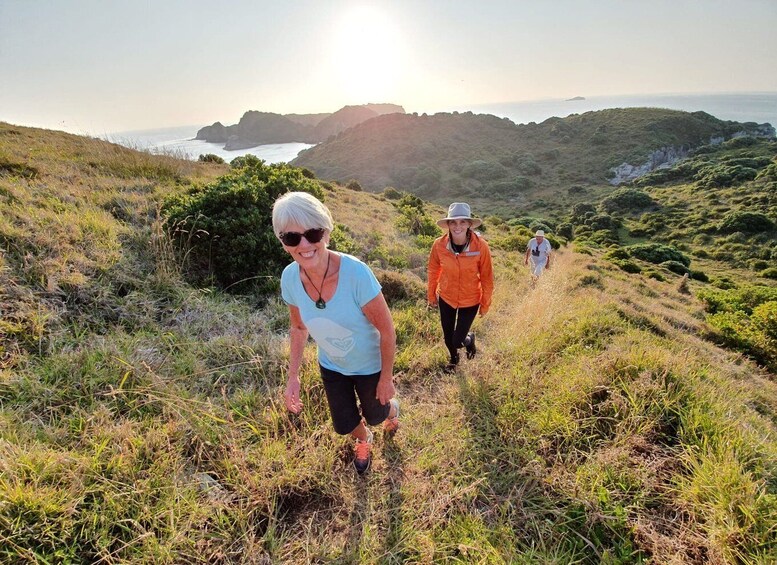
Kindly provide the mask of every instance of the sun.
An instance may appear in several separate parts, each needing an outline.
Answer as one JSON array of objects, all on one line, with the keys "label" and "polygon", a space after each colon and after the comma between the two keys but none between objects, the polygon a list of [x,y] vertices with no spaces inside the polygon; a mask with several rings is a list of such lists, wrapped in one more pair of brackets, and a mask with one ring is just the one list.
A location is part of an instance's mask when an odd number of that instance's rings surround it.
[{"label": "sun", "polygon": [[337,72],[340,89],[348,100],[354,103],[379,102],[388,102],[398,90],[398,84],[402,54],[402,44],[400,31],[385,13],[373,6],[359,5],[344,13],[339,21],[336,29],[333,53],[333,65]]}]

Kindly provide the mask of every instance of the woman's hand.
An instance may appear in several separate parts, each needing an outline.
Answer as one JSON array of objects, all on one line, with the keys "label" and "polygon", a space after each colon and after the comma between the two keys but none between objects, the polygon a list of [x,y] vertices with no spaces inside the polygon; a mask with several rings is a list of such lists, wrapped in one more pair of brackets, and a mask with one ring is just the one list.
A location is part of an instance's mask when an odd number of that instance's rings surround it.
[{"label": "woman's hand", "polygon": [[303,405],[300,398],[300,381],[298,377],[292,377],[290,376],[287,381],[287,385],[284,394],[285,407],[291,412],[298,415],[301,412]]},{"label": "woman's hand", "polygon": [[392,375],[387,377],[381,377],[379,380],[376,391],[376,397],[381,404],[387,404],[396,394]]}]

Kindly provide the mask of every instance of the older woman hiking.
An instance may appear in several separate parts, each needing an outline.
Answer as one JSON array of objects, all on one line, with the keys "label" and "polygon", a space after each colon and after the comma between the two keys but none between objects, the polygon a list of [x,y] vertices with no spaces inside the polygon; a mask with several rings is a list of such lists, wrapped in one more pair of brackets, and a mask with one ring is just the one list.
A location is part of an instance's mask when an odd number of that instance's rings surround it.
[{"label": "older woman hiking", "polygon": [[305,192],[290,192],[277,199],[273,208],[273,228],[282,245],[294,261],[284,269],[281,279],[281,292],[290,312],[290,357],[284,398],[287,409],[298,414],[302,409],[299,374],[308,335],[312,336],[318,347],[318,360],[324,388],[335,431],[342,435],[349,434],[355,438],[354,466],[360,475],[370,468],[373,433],[366,425],[384,424],[384,433],[393,434],[399,427],[399,403],[394,397],[393,370],[396,336],[390,312],[377,280],[367,265],[352,256],[327,249],[333,223],[330,212],[317,198]]},{"label": "older woman hiking", "polygon": [[468,360],[477,354],[474,334],[470,329],[476,315],[484,316],[489,311],[494,285],[490,249],[484,238],[473,230],[481,225],[481,220],[472,217],[469,205],[465,203],[451,203],[447,216],[436,223],[448,232],[435,240],[431,249],[428,266],[428,283],[427,296],[430,306],[439,308],[444,341],[450,355],[446,371],[453,371],[460,361],[459,349],[465,347]]}]

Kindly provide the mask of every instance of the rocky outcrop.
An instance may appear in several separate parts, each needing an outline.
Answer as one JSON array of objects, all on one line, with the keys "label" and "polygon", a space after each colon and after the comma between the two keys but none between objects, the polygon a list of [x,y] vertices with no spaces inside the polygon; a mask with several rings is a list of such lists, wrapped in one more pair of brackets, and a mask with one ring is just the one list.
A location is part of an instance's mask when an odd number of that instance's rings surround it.
[{"label": "rocky outcrop", "polygon": [[215,122],[213,125],[204,127],[197,132],[196,139],[217,143],[226,142],[229,136],[228,128],[219,122]]},{"label": "rocky outcrop", "polygon": [[637,165],[632,165],[625,162],[611,170],[614,176],[610,179],[610,184],[617,185],[633,180],[650,172],[658,169],[671,167],[676,162],[688,156],[691,148],[685,148],[663,147],[650,154],[644,163]]},{"label": "rocky outcrop", "polygon": [[[656,170],[670,167],[680,160],[688,156],[692,147],[662,147],[649,155],[646,161],[638,165],[633,165],[625,162],[618,166],[611,169],[612,176],[609,182],[613,185],[617,185],[634,180],[646,174]],[[756,137],[773,138],[777,135],[774,127],[768,123],[760,124],[746,123],[746,129],[740,130],[730,135],[728,139],[744,137]],[[726,136],[714,136],[709,139],[709,145],[718,145],[726,140]]]}]

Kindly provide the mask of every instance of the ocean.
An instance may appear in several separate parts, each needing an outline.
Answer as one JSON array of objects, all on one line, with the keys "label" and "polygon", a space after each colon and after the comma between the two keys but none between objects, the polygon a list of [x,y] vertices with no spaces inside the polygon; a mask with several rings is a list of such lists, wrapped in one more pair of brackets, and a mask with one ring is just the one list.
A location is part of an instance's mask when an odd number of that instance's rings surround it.
[{"label": "ocean", "polygon": [[534,122],[538,123],[552,116],[565,117],[569,115],[610,108],[637,107],[653,107],[689,111],[704,111],[722,120],[744,122],[769,123],[777,128],[777,92],[761,93],[662,95],[605,96],[578,99],[560,100],[542,100],[514,103],[476,105],[466,109],[478,113],[486,113],[508,118],[516,124]]},{"label": "ocean", "polygon": [[194,125],[165,128],[119,132],[102,136],[107,140],[124,146],[156,153],[167,154],[186,159],[197,160],[202,154],[214,154],[220,156],[228,162],[236,157],[248,154],[255,155],[269,163],[288,162],[295,158],[299,152],[314,145],[302,143],[287,143],[262,145],[247,149],[232,151],[223,150],[223,143],[211,143],[195,139],[197,131],[203,126]]},{"label": "ocean", "polygon": [[[428,112],[470,111],[480,114],[490,114],[509,119],[517,124],[540,122],[551,117],[564,117],[589,111],[621,107],[654,107],[690,111],[704,111],[720,119],[744,122],[769,123],[777,128],[777,92],[765,93],[633,95],[629,96],[601,96],[572,99],[552,99],[496,104],[486,104],[440,108]],[[223,145],[193,139],[202,125],[185,126],[123,132],[108,134],[105,139],[129,147],[196,160],[201,154],[215,154],[229,161],[238,156],[252,153],[269,163],[288,162],[295,158],[299,152],[313,145],[302,143],[291,143],[264,145],[236,151],[223,150]],[[417,110],[405,108],[409,112]]]}]

